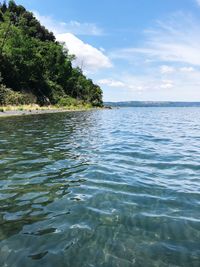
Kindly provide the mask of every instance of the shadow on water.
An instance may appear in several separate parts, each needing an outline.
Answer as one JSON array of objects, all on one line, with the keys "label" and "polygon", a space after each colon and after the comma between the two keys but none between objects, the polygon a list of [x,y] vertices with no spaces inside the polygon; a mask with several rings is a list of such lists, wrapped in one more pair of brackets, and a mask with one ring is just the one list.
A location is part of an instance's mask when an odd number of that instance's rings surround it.
[{"label": "shadow on water", "polygon": [[[77,149],[82,143],[76,143],[76,132],[86,128],[89,132],[89,113],[81,114],[69,113],[71,114],[55,114],[50,116],[46,115],[40,116],[21,117],[5,119],[0,121],[0,182],[1,186],[0,193],[0,238],[3,240],[9,237],[20,232],[26,224],[30,225],[36,222],[46,220],[53,216],[58,215],[56,211],[49,211],[45,208],[50,204],[70,194],[73,188],[83,183],[85,179],[79,177],[79,174],[85,170],[89,164],[89,160],[86,155],[82,156]],[[69,214],[69,206],[65,213]]]}]

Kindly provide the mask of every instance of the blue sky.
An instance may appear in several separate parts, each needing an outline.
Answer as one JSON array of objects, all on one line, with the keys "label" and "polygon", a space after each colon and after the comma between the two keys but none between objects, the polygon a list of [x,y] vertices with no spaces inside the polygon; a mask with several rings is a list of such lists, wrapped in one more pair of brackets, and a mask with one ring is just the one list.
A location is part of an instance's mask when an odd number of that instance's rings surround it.
[{"label": "blue sky", "polygon": [[200,101],[200,0],[105,0],[42,0],[17,0],[16,3],[24,5],[28,9],[34,12],[35,16],[49,29],[53,31],[59,41],[64,42],[71,53],[76,55],[77,59],[74,64],[79,65],[87,75],[100,85],[103,90],[105,101],[127,101],[134,100],[167,101]]}]

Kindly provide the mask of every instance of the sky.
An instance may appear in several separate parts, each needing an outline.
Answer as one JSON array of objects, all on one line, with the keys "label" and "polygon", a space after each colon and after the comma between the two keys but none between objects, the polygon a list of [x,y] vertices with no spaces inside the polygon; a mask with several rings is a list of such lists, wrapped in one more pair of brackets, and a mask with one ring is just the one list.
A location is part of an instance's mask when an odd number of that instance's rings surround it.
[{"label": "sky", "polygon": [[80,66],[84,73],[102,88],[105,101],[132,101],[136,100],[145,101],[200,101],[200,0],[78,0],[16,0],[16,4],[21,4],[34,13],[41,23],[54,33],[58,41],[64,43],[70,53],[77,56],[73,66]]}]

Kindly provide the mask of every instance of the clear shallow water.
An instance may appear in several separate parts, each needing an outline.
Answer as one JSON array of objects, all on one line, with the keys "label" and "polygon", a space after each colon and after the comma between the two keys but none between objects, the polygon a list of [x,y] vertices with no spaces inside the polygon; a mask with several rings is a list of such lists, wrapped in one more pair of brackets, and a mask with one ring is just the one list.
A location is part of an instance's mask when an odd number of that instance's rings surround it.
[{"label": "clear shallow water", "polygon": [[129,108],[123,109],[30,116],[14,118],[1,118],[0,123],[0,267],[19,267],[36,266],[51,267],[87,267],[166,266],[195,266],[200,267],[200,108]]}]

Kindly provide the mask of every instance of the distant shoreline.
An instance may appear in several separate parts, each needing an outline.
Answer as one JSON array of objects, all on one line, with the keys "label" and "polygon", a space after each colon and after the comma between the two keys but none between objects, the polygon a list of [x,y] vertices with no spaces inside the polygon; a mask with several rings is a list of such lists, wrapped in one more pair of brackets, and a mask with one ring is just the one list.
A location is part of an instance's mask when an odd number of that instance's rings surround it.
[{"label": "distant shoreline", "polygon": [[200,102],[196,101],[197,102],[187,102],[179,101],[181,102],[165,101],[122,101],[120,102],[104,102],[104,106],[105,105],[112,107],[200,107]]}]

